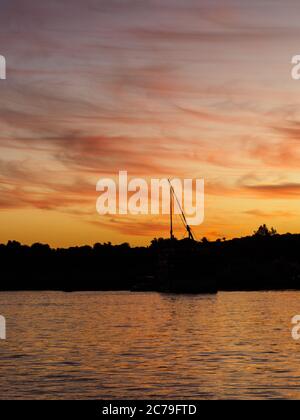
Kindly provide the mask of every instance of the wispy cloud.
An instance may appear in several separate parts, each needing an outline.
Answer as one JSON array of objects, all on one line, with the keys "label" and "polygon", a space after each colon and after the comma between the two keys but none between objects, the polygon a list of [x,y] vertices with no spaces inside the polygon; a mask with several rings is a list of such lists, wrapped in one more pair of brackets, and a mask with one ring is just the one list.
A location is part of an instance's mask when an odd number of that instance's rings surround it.
[{"label": "wispy cloud", "polygon": [[247,215],[252,216],[256,218],[260,218],[264,219],[265,218],[269,219],[282,218],[287,218],[296,217],[297,215],[296,213],[278,210],[279,211],[274,211],[270,212],[264,211],[257,209],[251,209],[253,210],[248,210],[244,212]]},{"label": "wispy cloud", "polygon": [[270,185],[272,184],[258,185],[245,185],[244,188],[250,192],[254,193],[262,197],[269,198],[292,198],[300,196],[300,183],[282,183],[284,184]]}]

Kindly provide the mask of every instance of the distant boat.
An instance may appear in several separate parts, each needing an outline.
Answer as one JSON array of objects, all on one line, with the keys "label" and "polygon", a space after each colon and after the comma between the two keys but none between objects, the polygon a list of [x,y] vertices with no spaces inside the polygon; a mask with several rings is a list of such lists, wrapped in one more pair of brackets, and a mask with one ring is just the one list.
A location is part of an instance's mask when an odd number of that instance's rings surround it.
[{"label": "distant boat", "polygon": [[[218,290],[217,286],[217,282],[212,273],[208,274],[201,271],[201,266],[199,266],[198,250],[198,246],[191,228],[188,224],[183,210],[172,185],[169,179],[170,189],[170,239],[168,245],[158,250],[158,257],[156,275],[146,275],[137,277],[130,291],[137,292],[158,291],[163,293],[186,294],[216,294]],[[175,199],[181,212],[181,219],[188,234],[188,238],[183,245],[176,239],[173,233],[173,206]]]},{"label": "distant boat", "polygon": [[[218,292],[217,282],[212,276],[202,272],[197,256],[197,249],[196,244],[192,230],[188,224],[183,210],[172,185],[169,179],[170,189],[170,240],[169,245],[166,249],[162,250],[159,259],[158,282],[160,286],[160,291],[166,293],[197,294],[214,294]],[[173,205],[175,199],[181,211],[181,219],[188,234],[188,239],[184,248],[178,247],[173,232]]]}]

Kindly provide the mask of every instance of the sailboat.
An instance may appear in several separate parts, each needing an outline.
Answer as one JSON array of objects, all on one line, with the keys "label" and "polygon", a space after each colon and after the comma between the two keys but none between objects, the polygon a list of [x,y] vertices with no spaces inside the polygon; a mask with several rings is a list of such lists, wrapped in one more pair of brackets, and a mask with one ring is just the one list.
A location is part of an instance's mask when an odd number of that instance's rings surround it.
[{"label": "sailboat", "polygon": [[[217,293],[217,281],[211,273],[207,273],[201,272],[201,266],[199,263],[199,245],[195,240],[195,236],[191,228],[188,224],[182,207],[175,192],[170,180],[168,180],[170,185],[170,240],[168,246],[160,252],[159,258],[158,271],[158,282],[161,292],[168,293],[199,294],[213,294]],[[173,208],[175,200],[180,210],[180,217],[189,238],[185,241],[176,241],[173,230]]]}]

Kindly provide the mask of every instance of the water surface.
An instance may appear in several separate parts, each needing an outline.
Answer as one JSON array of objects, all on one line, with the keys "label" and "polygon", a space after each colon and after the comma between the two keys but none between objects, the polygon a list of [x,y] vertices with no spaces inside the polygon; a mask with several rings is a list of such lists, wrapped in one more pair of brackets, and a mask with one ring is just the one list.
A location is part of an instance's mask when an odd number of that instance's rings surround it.
[{"label": "water surface", "polygon": [[213,399],[220,398],[300,398],[300,343],[291,339],[291,318],[300,312],[300,292],[220,293],[216,296],[176,296],[153,293],[102,292],[65,294],[56,292],[19,292],[15,293],[0,293],[0,314],[7,318],[7,341],[0,341],[0,398],[50,399],[161,398]]}]

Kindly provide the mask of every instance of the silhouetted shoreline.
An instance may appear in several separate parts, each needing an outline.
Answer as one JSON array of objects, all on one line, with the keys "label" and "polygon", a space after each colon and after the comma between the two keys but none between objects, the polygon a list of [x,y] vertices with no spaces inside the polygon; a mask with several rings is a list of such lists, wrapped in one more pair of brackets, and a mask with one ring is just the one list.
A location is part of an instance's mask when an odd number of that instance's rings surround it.
[{"label": "silhouetted shoreline", "polygon": [[194,242],[187,239],[183,240],[154,239],[149,247],[130,247],[129,244],[113,245],[109,243],[63,249],[51,249],[48,245],[38,244],[27,246],[11,240],[5,245],[0,245],[0,258],[2,271],[0,291],[37,290],[75,291],[159,290],[158,261],[167,250],[172,248],[173,258],[180,261],[179,275],[184,277],[188,269],[198,281],[205,278],[216,281],[218,290],[239,291],[300,289],[300,234],[289,234],[279,235],[273,232],[272,234],[258,234],[251,236],[229,240],[219,240],[211,242],[205,239],[199,242]]}]

